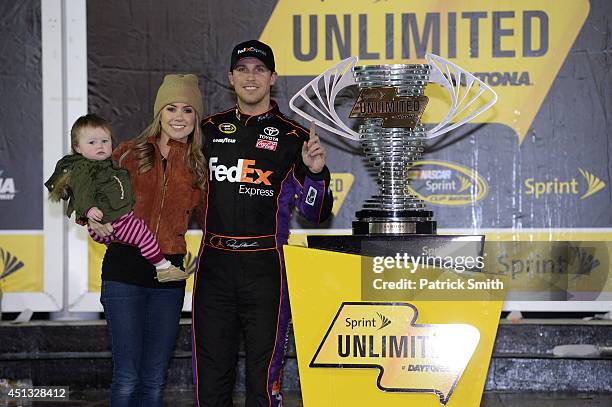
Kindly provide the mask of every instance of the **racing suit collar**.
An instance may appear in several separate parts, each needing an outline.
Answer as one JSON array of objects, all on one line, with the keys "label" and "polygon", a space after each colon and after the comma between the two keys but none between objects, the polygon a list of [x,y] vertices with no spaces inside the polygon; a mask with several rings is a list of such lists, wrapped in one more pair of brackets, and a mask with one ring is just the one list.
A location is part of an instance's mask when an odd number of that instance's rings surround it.
[{"label": "racing suit collar", "polygon": [[265,112],[258,115],[249,115],[240,111],[240,110],[237,104],[235,110],[235,114],[238,121],[244,125],[253,124],[263,120],[266,120],[275,116],[279,111],[278,104],[274,100],[270,100],[270,108]]}]

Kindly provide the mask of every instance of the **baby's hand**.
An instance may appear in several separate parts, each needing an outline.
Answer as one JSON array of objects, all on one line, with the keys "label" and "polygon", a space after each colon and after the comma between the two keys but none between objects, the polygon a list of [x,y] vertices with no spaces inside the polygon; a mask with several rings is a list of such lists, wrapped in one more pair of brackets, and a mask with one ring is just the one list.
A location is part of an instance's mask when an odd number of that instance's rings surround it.
[{"label": "baby's hand", "polygon": [[96,207],[93,207],[88,210],[87,215],[88,218],[91,219],[98,221],[101,221],[103,217],[103,213],[100,209]]}]

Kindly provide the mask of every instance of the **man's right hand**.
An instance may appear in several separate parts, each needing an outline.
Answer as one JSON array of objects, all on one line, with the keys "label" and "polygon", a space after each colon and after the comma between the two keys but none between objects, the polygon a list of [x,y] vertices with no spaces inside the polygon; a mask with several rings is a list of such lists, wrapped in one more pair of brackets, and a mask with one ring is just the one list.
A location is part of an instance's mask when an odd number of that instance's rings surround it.
[{"label": "man's right hand", "polygon": [[114,230],[113,229],[112,225],[110,223],[102,224],[92,219],[89,219],[88,222],[89,228],[95,232],[98,236],[103,237],[107,237],[111,235]]}]

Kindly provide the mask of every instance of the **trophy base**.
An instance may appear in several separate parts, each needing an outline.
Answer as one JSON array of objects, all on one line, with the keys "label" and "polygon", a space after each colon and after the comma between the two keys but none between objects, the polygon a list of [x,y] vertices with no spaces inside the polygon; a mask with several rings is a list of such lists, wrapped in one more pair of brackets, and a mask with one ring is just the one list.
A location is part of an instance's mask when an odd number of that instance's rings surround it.
[{"label": "trophy base", "polygon": [[394,256],[399,252],[405,253],[416,256],[422,255],[427,247],[428,252],[447,249],[451,253],[474,257],[483,256],[485,235],[438,235],[416,234],[414,235],[312,235],[307,236],[308,248],[326,250],[351,254]]},{"label": "trophy base", "polygon": [[412,210],[390,211],[364,209],[356,213],[357,220],[352,222],[353,235],[385,235],[436,234],[437,224],[433,219],[433,211],[416,211]]}]

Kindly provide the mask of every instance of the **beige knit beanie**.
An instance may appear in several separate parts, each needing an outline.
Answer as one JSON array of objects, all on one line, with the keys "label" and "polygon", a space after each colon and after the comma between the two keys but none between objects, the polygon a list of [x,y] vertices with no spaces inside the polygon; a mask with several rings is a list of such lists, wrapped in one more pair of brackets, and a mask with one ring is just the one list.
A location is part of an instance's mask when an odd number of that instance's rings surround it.
[{"label": "beige knit beanie", "polygon": [[201,118],[203,109],[202,96],[198,84],[198,80],[196,76],[192,74],[169,74],[165,76],[162,84],[158,90],[154,106],[154,117],[167,105],[173,103],[184,103],[192,106]]}]

